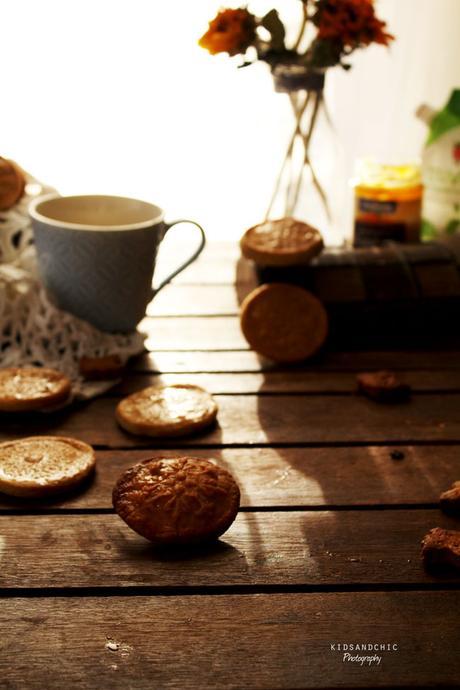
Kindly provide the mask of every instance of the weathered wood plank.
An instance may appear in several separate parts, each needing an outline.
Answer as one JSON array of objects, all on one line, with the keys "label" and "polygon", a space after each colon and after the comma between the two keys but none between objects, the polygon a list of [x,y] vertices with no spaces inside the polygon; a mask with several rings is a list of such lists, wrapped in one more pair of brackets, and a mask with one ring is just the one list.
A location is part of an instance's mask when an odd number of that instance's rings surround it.
[{"label": "weathered wood plank", "polygon": [[[209,242],[197,260],[174,279],[174,284],[200,285],[231,284],[238,282],[254,281],[254,271],[253,264],[241,258],[238,242]],[[179,238],[179,229],[176,237],[167,237],[160,249],[157,261],[154,284],[157,284],[191,254],[197,242],[184,242]]]},{"label": "weathered wood plank", "polygon": [[[155,374],[128,372],[123,381],[108,393],[112,396],[120,396],[128,394],[150,385],[183,383],[185,379],[189,383],[203,387],[213,394],[231,394],[304,393],[309,394],[336,393],[353,394],[356,390],[356,374],[352,372],[307,371],[301,370],[297,372],[270,371],[262,373],[219,373],[181,374]],[[410,385],[415,393],[460,391],[460,370],[435,371],[413,371],[401,372],[400,378]]]},{"label": "weathered wood plank", "polygon": [[[88,689],[100,688],[148,690],[152,688],[273,690],[285,688],[426,688],[430,686],[458,687],[458,660],[460,653],[458,626],[459,592],[370,592],[360,593],[272,594],[173,597],[10,599],[3,602],[0,611],[0,626],[9,633],[1,638],[0,672],[4,689],[60,690],[64,687]],[[380,664],[344,661],[343,653],[330,647],[339,644],[388,644],[397,646],[396,651],[356,652],[352,656],[381,656]],[[119,645],[113,652],[106,645],[111,641]]]},{"label": "weathered wood plank", "polygon": [[424,350],[386,351],[325,352],[303,364],[289,367],[277,366],[267,360],[262,359],[252,351],[176,351],[147,353],[133,360],[131,367],[133,371],[162,372],[168,373],[195,372],[253,372],[277,370],[289,371],[295,375],[300,371],[354,371],[389,369],[398,371],[425,370],[429,372],[436,370],[447,370],[451,371],[460,369],[460,352],[456,350],[432,351]]},{"label": "weathered wood plank", "polygon": [[43,433],[74,436],[94,445],[112,447],[172,447],[229,445],[318,444],[345,444],[356,443],[371,445],[375,443],[448,442],[460,442],[460,394],[443,395],[426,395],[415,396],[409,403],[398,405],[380,405],[359,396],[309,396],[275,395],[215,396],[219,406],[218,425],[195,436],[167,441],[131,436],[116,425],[114,413],[117,400],[108,398],[97,399],[54,414],[16,415],[2,415],[0,419],[0,441],[23,436]]},{"label": "weathered wood plank", "polygon": [[[146,341],[146,348],[151,351],[165,351],[212,350],[216,351],[235,350],[248,350],[249,346],[241,332],[240,321],[237,316],[189,317],[147,317],[140,323],[140,329],[148,334]],[[336,349],[342,349],[345,345],[353,348],[358,341],[350,334],[349,338],[340,342],[328,341],[327,346]],[[428,340],[422,344],[428,347]],[[430,338],[429,332],[426,339]],[[456,341],[458,347],[458,337]]]},{"label": "weathered wood plank", "polygon": [[[404,505],[438,503],[440,493],[460,478],[460,449],[455,446],[439,447],[402,447],[397,449],[405,454],[402,460],[391,459],[392,448],[379,447],[361,448],[262,448],[189,451],[195,455],[214,460],[233,474],[241,487],[243,508],[294,506],[302,507]],[[115,451],[97,451],[97,473],[92,481],[76,493],[45,501],[32,501],[24,499],[14,499],[0,493],[0,510],[22,511],[61,507],[68,509],[110,509],[112,488],[118,476],[135,463],[149,457],[173,456],[185,451],[168,450],[154,451],[147,448],[143,450]]]},{"label": "weathered wood plank", "polygon": [[162,316],[203,316],[226,315],[235,316],[238,312],[240,300],[251,291],[251,286],[244,284],[237,291],[234,285],[215,285],[211,287],[204,285],[177,285],[173,283],[162,290],[148,306],[147,315],[155,317]]},{"label": "weathered wood plank", "polygon": [[173,318],[163,317],[145,318],[138,328],[148,334],[145,344],[146,348],[153,351],[186,350],[247,350],[249,347],[241,332],[238,318],[233,316],[213,317],[189,317]]},{"label": "weathered wood plank", "polygon": [[[0,532],[3,548],[0,588],[114,587],[119,586],[188,587],[300,585],[309,586],[390,585],[432,583],[440,580],[425,571],[420,557],[421,539],[435,525],[453,530],[458,523],[435,510],[349,511],[336,512],[263,512],[240,513],[232,526],[219,542],[197,551],[158,552],[144,539],[131,530],[114,514],[20,516],[0,516]],[[448,581],[460,583],[460,575],[451,575]]]},{"label": "weathered wood plank", "polygon": [[[221,256],[217,255],[212,258],[204,254],[199,259],[180,274],[174,280],[175,284],[192,285],[232,285],[236,283],[241,284],[249,283],[254,284],[255,280],[253,264],[243,259],[238,259],[235,255],[231,256]],[[168,272],[164,266],[157,274],[157,279],[160,280],[162,275],[166,275]],[[175,267],[179,262],[178,257],[174,261],[168,262],[168,267]]]}]

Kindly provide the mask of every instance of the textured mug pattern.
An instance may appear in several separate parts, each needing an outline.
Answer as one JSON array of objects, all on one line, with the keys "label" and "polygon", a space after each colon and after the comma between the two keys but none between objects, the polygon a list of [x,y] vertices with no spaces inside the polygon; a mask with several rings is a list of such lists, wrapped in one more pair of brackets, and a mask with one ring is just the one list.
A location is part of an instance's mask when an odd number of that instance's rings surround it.
[{"label": "textured mug pattern", "polygon": [[157,251],[165,231],[165,223],[159,223],[151,228],[125,231],[91,231],[52,227],[34,219],[33,224],[39,262],[39,269],[46,287],[62,309],[90,322],[101,330],[112,332],[128,332],[133,330],[144,316],[146,307],[152,297],[152,281]]}]

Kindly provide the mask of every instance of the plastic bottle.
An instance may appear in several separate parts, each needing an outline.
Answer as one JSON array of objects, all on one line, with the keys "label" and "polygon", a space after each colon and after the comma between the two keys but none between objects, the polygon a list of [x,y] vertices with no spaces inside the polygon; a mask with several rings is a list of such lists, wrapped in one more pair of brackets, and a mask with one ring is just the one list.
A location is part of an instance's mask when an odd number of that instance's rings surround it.
[{"label": "plastic bottle", "polygon": [[437,112],[425,104],[418,109],[417,116],[429,126],[429,131],[422,158],[422,173],[424,188],[422,215],[422,239],[429,240],[438,237],[446,237],[460,232],[460,89],[456,89],[452,93],[447,104],[441,111]]}]

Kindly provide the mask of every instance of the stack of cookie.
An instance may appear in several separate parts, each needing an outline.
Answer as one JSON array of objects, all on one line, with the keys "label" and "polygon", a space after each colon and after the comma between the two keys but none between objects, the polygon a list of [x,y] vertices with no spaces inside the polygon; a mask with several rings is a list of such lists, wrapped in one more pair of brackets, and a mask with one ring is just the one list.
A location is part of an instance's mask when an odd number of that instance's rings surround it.
[{"label": "stack of cookie", "polygon": [[[297,362],[312,356],[320,349],[326,339],[328,331],[328,318],[325,308],[313,294],[298,286],[285,283],[272,283],[260,286],[246,297],[241,306],[241,326],[243,334],[252,348],[261,355],[276,362]],[[266,221],[247,230],[240,241],[242,256],[255,262],[258,267],[275,266],[287,268],[307,264],[323,250],[323,241],[320,232],[307,224],[291,218]]]}]

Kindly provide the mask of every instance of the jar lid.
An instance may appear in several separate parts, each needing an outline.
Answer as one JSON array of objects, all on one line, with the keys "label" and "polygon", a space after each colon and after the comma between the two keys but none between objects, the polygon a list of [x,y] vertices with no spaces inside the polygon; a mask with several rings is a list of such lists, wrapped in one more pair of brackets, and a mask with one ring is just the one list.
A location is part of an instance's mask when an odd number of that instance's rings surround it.
[{"label": "jar lid", "polygon": [[386,190],[397,189],[409,189],[420,187],[422,183],[421,176],[421,169],[419,164],[414,162],[410,162],[402,164],[390,164],[379,162],[371,158],[364,158],[358,160],[356,167],[356,173],[353,183],[356,186],[373,189],[382,189]]}]

